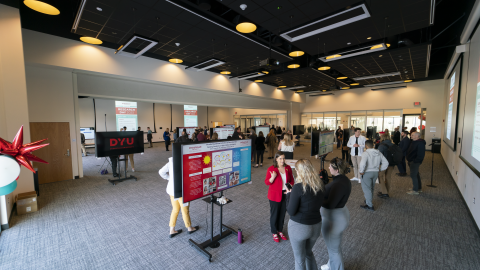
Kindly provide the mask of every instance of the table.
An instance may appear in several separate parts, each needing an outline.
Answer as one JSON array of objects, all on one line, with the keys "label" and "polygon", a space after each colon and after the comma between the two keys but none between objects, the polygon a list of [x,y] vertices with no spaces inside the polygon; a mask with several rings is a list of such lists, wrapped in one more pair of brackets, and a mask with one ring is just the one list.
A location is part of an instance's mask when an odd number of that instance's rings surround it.
[{"label": "table", "polygon": [[295,169],[295,165],[298,160],[294,159],[285,159],[285,164],[289,165],[292,169]]}]

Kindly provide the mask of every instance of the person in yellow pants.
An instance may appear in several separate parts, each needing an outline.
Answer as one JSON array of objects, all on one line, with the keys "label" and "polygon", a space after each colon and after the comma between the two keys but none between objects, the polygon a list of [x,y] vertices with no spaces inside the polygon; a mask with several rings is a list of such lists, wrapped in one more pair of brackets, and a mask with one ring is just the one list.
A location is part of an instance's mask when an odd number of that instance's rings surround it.
[{"label": "person in yellow pants", "polygon": [[182,198],[174,199],[174,188],[173,183],[174,179],[173,166],[173,159],[171,156],[168,163],[159,170],[159,173],[162,178],[169,181],[167,185],[166,192],[170,195],[170,199],[172,204],[172,211],[169,224],[170,230],[169,238],[171,238],[181,233],[182,231],[181,229],[175,230],[176,222],[180,209],[182,212],[182,217],[184,221],[185,225],[188,229],[188,233],[191,234],[195,232],[199,229],[199,226],[192,227],[190,218],[189,213],[189,203],[184,204]]}]

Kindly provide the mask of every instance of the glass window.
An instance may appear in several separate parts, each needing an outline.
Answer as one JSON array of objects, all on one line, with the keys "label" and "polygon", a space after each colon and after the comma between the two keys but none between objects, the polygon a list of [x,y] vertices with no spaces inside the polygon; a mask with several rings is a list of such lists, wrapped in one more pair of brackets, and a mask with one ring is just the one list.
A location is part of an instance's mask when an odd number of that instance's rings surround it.
[{"label": "glass window", "polygon": [[277,116],[278,121],[277,124],[283,129],[284,127],[287,131],[287,125],[286,121],[285,116],[284,114],[280,114],[278,115]]},{"label": "glass window", "polygon": [[323,115],[325,114],[321,113],[316,113],[312,114],[312,129],[315,130],[323,130],[324,126],[324,122]]},{"label": "glass window", "polygon": [[325,129],[330,130],[335,130],[337,129],[336,124],[336,112],[327,112],[325,113],[324,114],[324,121]]},{"label": "glass window", "polygon": [[352,111],[351,114],[351,118],[350,125],[353,125],[355,128],[359,128],[363,130],[361,131],[365,131],[366,117],[366,111]]},{"label": "glass window", "polygon": [[383,110],[378,110],[380,111],[367,111],[367,117],[366,130],[367,138],[371,139],[375,138],[377,133],[381,131],[383,131]]},{"label": "glass window", "polygon": [[349,129],[349,124],[351,119],[350,118],[350,112],[337,112],[337,127],[340,126],[343,128],[341,129]]},{"label": "glass window", "polygon": [[392,135],[392,131],[393,133],[398,126],[399,130],[400,131],[401,131],[400,126],[401,128],[402,122],[401,124],[402,116],[402,110],[384,110],[384,129],[388,129],[391,135]]},{"label": "glass window", "polygon": [[311,131],[311,126],[310,122],[311,118],[311,114],[309,113],[305,113],[301,115],[301,125],[304,125],[305,127],[306,132],[310,133]]}]

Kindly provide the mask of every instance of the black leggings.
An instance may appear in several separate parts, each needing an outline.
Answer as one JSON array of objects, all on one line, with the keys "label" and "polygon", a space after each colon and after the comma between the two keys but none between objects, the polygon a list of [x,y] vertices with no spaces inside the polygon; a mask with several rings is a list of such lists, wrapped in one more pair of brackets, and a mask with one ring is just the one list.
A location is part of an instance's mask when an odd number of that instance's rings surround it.
[{"label": "black leggings", "polygon": [[263,155],[265,150],[256,150],[256,164],[261,163],[263,164]]}]

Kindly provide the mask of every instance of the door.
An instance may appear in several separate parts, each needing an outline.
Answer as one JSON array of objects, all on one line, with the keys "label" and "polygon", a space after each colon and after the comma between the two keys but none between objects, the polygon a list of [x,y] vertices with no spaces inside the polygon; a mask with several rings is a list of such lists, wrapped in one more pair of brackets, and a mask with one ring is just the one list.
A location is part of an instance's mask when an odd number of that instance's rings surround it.
[{"label": "door", "polygon": [[419,128],[421,127],[420,114],[404,114],[403,121],[403,127],[404,127],[408,128],[406,130],[410,132],[411,128],[413,127],[417,127],[417,131],[421,132]]},{"label": "door", "polygon": [[49,164],[34,162],[33,167],[38,169],[39,184],[43,184],[53,182],[72,179],[72,159],[71,154],[70,131],[68,122],[30,122],[31,140],[32,142],[46,138],[49,139],[44,143],[50,143],[50,145],[33,152],[33,154],[49,162]]}]

